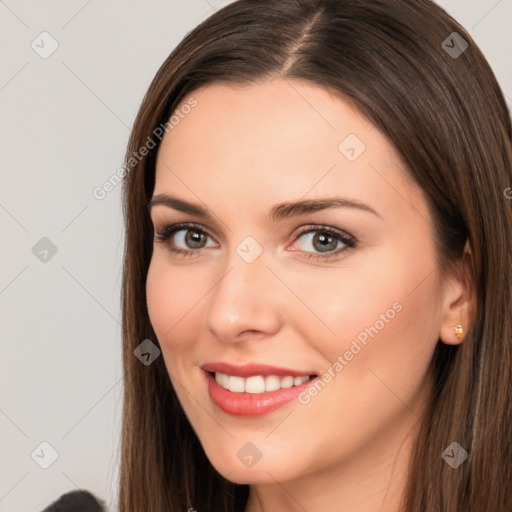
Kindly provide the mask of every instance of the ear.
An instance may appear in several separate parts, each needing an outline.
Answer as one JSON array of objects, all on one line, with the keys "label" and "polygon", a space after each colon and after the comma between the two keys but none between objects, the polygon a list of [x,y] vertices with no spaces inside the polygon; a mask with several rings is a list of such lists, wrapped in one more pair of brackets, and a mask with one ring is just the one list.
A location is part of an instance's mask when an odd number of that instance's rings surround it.
[{"label": "ear", "polygon": [[[440,340],[445,344],[454,345],[461,344],[469,331],[474,303],[474,284],[471,275],[472,252],[468,241],[466,241],[461,260],[457,263],[455,268],[450,274],[444,278],[444,292],[442,310],[442,318],[439,336]],[[455,327],[459,325],[462,325],[462,333],[457,336]]]}]

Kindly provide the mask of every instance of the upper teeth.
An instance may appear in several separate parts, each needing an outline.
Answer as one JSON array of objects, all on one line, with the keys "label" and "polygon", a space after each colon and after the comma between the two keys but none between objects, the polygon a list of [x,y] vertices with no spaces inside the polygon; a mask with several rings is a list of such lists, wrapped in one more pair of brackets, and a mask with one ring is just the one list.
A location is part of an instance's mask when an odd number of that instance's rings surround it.
[{"label": "upper teeth", "polygon": [[232,392],[239,393],[260,393],[278,390],[300,385],[311,378],[308,376],[299,377],[287,376],[281,377],[274,375],[264,376],[253,376],[246,378],[238,376],[232,376],[224,374],[215,371],[215,380],[220,386]]}]

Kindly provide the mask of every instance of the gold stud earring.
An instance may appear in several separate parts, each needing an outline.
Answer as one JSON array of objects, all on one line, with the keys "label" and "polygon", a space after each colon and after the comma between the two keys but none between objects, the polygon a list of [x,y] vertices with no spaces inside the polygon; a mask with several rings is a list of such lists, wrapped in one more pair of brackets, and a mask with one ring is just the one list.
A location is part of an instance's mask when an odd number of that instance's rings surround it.
[{"label": "gold stud earring", "polygon": [[457,338],[462,339],[463,333],[463,328],[461,324],[457,324],[453,329],[454,329],[454,333]]}]

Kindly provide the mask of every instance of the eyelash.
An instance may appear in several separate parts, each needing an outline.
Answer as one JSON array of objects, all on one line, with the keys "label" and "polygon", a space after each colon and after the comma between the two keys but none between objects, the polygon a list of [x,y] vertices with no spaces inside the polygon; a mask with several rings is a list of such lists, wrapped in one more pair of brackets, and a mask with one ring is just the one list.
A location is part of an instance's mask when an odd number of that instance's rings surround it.
[{"label": "eyelash", "polygon": [[[353,236],[346,234],[339,230],[323,225],[314,225],[303,228],[296,236],[297,239],[306,234],[313,232],[318,232],[332,236],[337,240],[342,242],[346,247],[326,254],[316,253],[306,253],[310,255],[304,258],[308,259],[325,260],[338,256],[341,253],[356,247],[356,240]],[[156,231],[155,241],[159,243],[167,243],[175,233],[182,230],[188,230],[209,236],[207,232],[203,230],[199,224],[191,223],[180,223],[163,226],[164,227]],[[170,252],[178,254],[184,257],[190,256],[202,249],[184,249],[173,247],[168,243]]]}]

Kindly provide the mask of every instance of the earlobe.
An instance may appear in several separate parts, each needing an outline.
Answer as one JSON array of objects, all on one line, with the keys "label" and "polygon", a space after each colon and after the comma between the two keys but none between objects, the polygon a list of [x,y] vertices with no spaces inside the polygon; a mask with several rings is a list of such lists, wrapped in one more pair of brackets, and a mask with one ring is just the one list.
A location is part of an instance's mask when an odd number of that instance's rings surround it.
[{"label": "earlobe", "polygon": [[468,241],[466,241],[462,257],[457,268],[459,269],[457,275],[453,274],[446,278],[442,318],[439,337],[442,342],[449,345],[454,345],[461,344],[464,340],[469,330],[470,316],[472,309],[474,297],[474,288],[471,275],[472,252]]}]

